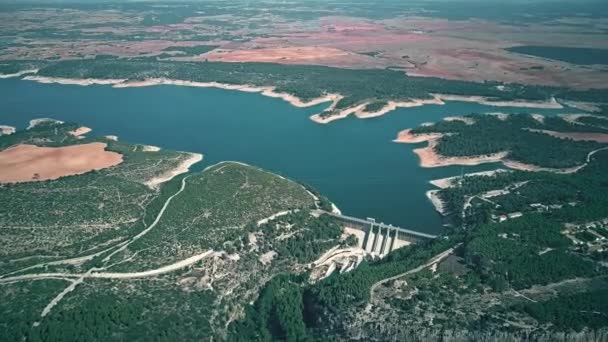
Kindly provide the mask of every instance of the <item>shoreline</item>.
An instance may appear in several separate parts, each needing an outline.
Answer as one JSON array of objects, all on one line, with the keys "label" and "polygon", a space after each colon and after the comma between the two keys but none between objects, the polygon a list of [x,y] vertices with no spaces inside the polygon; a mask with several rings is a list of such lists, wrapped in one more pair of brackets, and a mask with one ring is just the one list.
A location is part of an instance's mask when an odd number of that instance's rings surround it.
[{"label": "shoreline", "polygon": [[181,162],[178,166],[171,170],[161,175],[152,178],[144,183],[147,186],[152,189],[158,189],[159,185],[168,181],[181,174],[189,172],[191,166],[203,160],[203,155],[198,153],[187,153],[190,157]]},{"label": "shoreline", "polygon": [[509,154],[506,152],[501,152],[493,154],[478,156],[454,157],[448,157],[438,154],[435,150],[439,140],[445,135],[440,133],[422,134],[412,134],[409,128],[398,133],[398,137],[393,141],[398,143],[413,144],[427,142],[428,146],[415,149],[412,151],[420,158],[419,166],[425,168],[430,168],[454,165],[471,166],[502,161]]},{"label": "shoreline", "polygon": [[28,124],[27,130],[28,130],[37,126],[41,124],[46,122],[59,124],[63,124],[64,122],[62,121],[50,118],[36,118],[38,119],[33,119],[29,121],[29,126]]},{"label": "shoreline", "polygon": [[277,98],[281,99],[296,107],[303,108],[309,107],[328,102],[332,102],[334,106],[338,101],[342,99],[342,96],[337,94],[329,94],[315,98],[309,101],[304,101],[297,96],[286,93],[276,92],[276,87],[266,86],[238,85],[213,82],[202,82],[178,80],[173,80],[162,78],[155,78],[138,81],[132,81],[125,79],[96,79],[92,78],[82,79],[75,79],[54,77],[38,76],[26,76],[22,80],[32,81],[45,84],[54,84],[87,86],[94,85],[109,85],[115,88],[133,88],[166,85],[183,86],[205,88],[215,88],[227,90],[233,90],[251,93],[258,93],[266,97]]},{"label": "shoreline", "polygon": [[310,116],[311,120],[319,124],[325,124],[348,117],[353,114],[360,119],[367,119],[379,117],[400,108],[408,108],[429,105],[445,105],[446,101],[472,102],[490,106],[499,107],[537,108],[548,109],[560,109],[565,108],[554,98],[544,101],[515,100],[511,101],[500,101],[488,97],[439,94],[430,93],[431,99],[413,99],[405,101],[391,100],[383,107],[377,111],[369,112],[365,111],[365,107],[373,102],[368,101],[342,109],[338,114],[322,117],[324,113],[333,111],[338,103],[344,96],[340,94],[331,93],[306,101],[292,94],[277,92],[274,86],[239,85],[213,82],[203,82],[179,80],[174,80],[163,78],[155,78],[137,81],[125,79],[97,79],[93,78],[77,79],[32,75],[21,78],[24,80],[47,84],[77,85],[81,86],[100,85],[109,85],[115,88],[148,87],[149,86],[168,85],[223,89],[254,93],[258,93],[263,96],[281,99],[298,108],[306,108],[325,103],[331,102],[330,106],[321,112]]},{"label": "shoreline", "polygon": [[601,108],[595,103],[591,102],[575,101],[559,99],[561,100],[559,101],[569,107],[581,110],[587,112],[601,112]]},{"label": "shoreline", "polygon": [[141,144],[137,146],[141,146],[142,150],[142,152],[157,152],[161,150],[161,148],[157,146],[149,145],[141,145]]},{"label": "shoreline", "polygon": [[521,171],[540,172],[550,172],[560,174],[567,174],[574,173],[585,167],[587,163],[571,167],[558,169],[556,168],[548,168],[516,161],[508,159],[508,151],[504,151],[486,155],[458,157],[448,157],[438,154],[435,150],[438,140],[444,135],[439,133],[415,135],[411,133],[411,129],[407,129],[398,133],[398,137],[393,141],[397,143],[411,144],[427,142],[428,146],[415,149],[412,151],[420,158],[419,166],[423,168],[431,168],[449,166],[474,166],[482,164],[500,162],[507,168]]},{"label": "shoreline", "polygon": [[430,190],[425,193],[425,194],[427,198],[433,205],[436,211],[443,216],[447,215],[446,214],[445,210],[445,204],[443,200],[438,196],[438,194],[440,190]]},{"label": "shoreline", "polygon": [[444,101],[450,101],[473,102],[485,105],[499,107],[513,107],[526,108],[549,109],[564,109],[563,105],[558,102],[554,97],[548,100],[543,101],[523,100],[514,100],[508,101],[500,100],[496,101],[493,98],[481,96],[466,96],[460,95],[438,94],[430,94],[436,96]]},{"label": "shoreline", "polygon": [[[442,178],[429,181],[429,183],[436,187],[440,189],[445,189],[450,188],[455,186],[454,182],[462,177],[459,176],[454,176],[450,177]],[[469,173],[462,175],[465,177],[471,177],[486,176],[490,177],[495,175],[499,173],[510,172],[510,170],[504,169],[495,169],[497,170],[484,171]]]},{"label": "shoreline", "polygon": [[95,170],[107,169],[120,164],[124,161],[123,154],[106,150],[108,144],[100,142],[92,142],[85,144],[79,144],[55,147],[39,146],[27,143],[20,143],[0,151],[0,169],[4,170],[0,177],[0,184],[15,183],[24,183],[54,180],[65,177],[85,174]]},{"label": "shoreline", "polygon": [[0,79],[14,78],[29,74],[35,74],[40,70],[38,69],[30,69],[28,70],[23,70],[16,73],[10,74],[0,74]]},{"label": "shoreline", "polygon": [[10,135],[16,132],[16,127],[4,125],[0,125],[0,136],[6,135]]},{"label": "shoreline", "polygon": [[426,105],[444,105],[445,103],[441,99],[434,97],[431,99],[417,99],[409,101],[388,101],[387,104],[378,111],[370,112],[365,111],[365,108],[373,102],[365,102],[361,104],[346,108],[341,111],[337,114],[323,117],[322,114],[331,111],[335,105],[335,104],[321,113],[315,114],[310,117],[312,121],[321,124],[327,124],[331,122],[345,118],[353,114],[360,119],[366,119],[375,118],[386,114],[400,108],[407,108],[418,107]]},{"label": "shoreline", "polygon": [[92,129],[88,127],[84,126],[81,126],[74,130],[68,132],[68,134],[72,135],[76,137],[82,137],[86,134],[92,131]]}]

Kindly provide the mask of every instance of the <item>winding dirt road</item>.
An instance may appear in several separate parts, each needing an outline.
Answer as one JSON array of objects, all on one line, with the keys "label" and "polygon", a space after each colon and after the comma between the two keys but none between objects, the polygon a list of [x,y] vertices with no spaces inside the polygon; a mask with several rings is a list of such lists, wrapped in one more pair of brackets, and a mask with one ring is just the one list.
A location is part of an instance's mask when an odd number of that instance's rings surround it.
[{"label": "winding dirt road", "polygon": [[447,257],[453,253],[455,249],[459,247],[463,243],[459,243],[453,247],[437,255],[432,258],[426,263],[422,265],[408,271],[389,278],[384,279],[373,284],[370,290],[370,303],[372,303],[374,299],[373,296],[376,289],[381,285],[393,280],[412,274],[419,272],[428,267],[434,264],[439,262]]},{"label": "winding dirt road", "polygon": [[147,277],[165,274],[187,267],[213,254],[214,250],[209,250],[204,252],[174,263],[155,269],[138,272],[93,272],[97,270],[103,270],[103,268],[97,269],[94,268],[85,273],[63,273],[59,272],[55,273],[46,273],[28,274],[4,278],[0,279],[0,284],[10,283],[19,281],[40,280],[38,279],[58,278],[73,281],[72,278],[77,279],[73,282],[78,283],[82,282],[82,279],[92,278],[105,279],[130,279]]},{"label": "winding dirt road", "polygon": [[191,176],[185,176],[182,180],[180,189],[177,192],[167,199],[156,218],[147,228],[143,230],[132,238],[126,243],[116,250],[104,258],[103,261],[106,262],[110,260],[110,258],[126,249],[130,244],[144,236],[158,224],[163,215],[173,198],[174,198],[184,191],[186,184],[186,180]]}]

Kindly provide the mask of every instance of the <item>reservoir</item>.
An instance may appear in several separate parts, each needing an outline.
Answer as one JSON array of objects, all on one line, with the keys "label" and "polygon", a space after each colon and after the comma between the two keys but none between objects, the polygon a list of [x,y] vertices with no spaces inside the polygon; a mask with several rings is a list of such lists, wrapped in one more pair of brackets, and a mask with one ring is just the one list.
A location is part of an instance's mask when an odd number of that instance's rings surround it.
[{"label": "reservoir", "polygon": [[472,113],[499,112],[515,113],[528,111],[548,115],[569,111],[494,107],[462,102],[448,102],[445,106],[431,105],[414,108],[401,108],[381,117],[363,120],[351,117],[324,125],[313,123],[308,117],[323,110],[328,104],[307,108],[296,108],[280,99],[264,97],[258,94],[210,88],[197,88],[174,86],[160,86],[120,89],[99,85],[85,87],[70,85],[44,84],[16,79],[1,79],[0,124],[25,128],[31,119],[45,117],[71,122],[78,122],[93,129],[92,135],[116,135],[123,141],[153,145],[168,149],[203,153],[205,158],[194,170],[225,160],[242,161],[310,185],[332,200],[345,214],[363,218],[372,217],[379,221],[432,234],[441,233],[442,220],[426,197],[425,192],[431,189],[430,180],[472,172],[495,169],[498,164],[489,164],[473,167],[451,167],[423,169],[418,166],[419,160],[412,150],[418,146],[391,142],[401,130],[418,126],[425,122],[435,122],[445,117]]}]

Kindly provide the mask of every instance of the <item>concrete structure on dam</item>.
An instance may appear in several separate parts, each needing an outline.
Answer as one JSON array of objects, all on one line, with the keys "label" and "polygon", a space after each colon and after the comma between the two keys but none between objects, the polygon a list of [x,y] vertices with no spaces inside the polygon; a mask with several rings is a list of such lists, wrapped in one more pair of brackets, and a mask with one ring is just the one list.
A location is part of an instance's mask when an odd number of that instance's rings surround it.
[{"label": "concrete structure on dam", "polygon": [[323,212],[337,219],[350,229],[359,230],[362,234],[356,234],[359,239],[359,246],[364,249],[367,253],[381,258],[393,251],[404,246],[424,240],[434,239],[438,236],[429,234],[418,232],[388,224],[380,223],[370,218],[364,220],[359,218],[328,212]]}]

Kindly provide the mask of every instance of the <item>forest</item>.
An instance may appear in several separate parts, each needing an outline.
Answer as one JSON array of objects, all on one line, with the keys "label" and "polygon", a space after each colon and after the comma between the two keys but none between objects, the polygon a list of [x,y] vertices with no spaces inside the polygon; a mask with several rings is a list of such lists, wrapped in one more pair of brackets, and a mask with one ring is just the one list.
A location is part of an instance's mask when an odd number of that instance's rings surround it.
[{"label": "forest", "polygon": [[525,305],[518,305],[513,309],[527,313],[543,323],[551,323],[561,330],[572,329],[576,331],[580,331],[585,328],[594,329],[599,329],[608,325],[608,289],[597,289],[586,292],[560,296],[541,303],[529,303]]},{"label": "forest", "polygon": [[327,94],[340,94],[344,96],[337,104],[334,111],[323,112],[324,116],[333,115],[338,111],[358,104],[371,101],[367,109],[371,111],[380,109],[381,105],[389,101],[402,101],[431,98],[433,93],[469,96],[484,96],[497,101],[520,100],[543,101],[555,96],[562,99],[596,101],[600,98],[605,98],[608,90],[592,90],[575,92],[559,88],[510,84],[505,87],[498,87],[504,84],[497,82],[486,82],[482,83],[450,80],[428,77],[420,77],[406,76],[402,71],[387,69],[372,69],[358,70],[309,65],[287,65],[267,63],[182,62],[158,61],[147,58],[123,59],[114,58],[101,60],[93,59],[59,61],[50,63],[40,69],[38,75],[50,77],[142,80],[152,78],[163,78],[179,80],[260,86],[273,86],[280,92],[292,94],[305,101]]},{"label": "forest", "polygon": [[312,216],[309,210],[300,210],[277,218],[258,227],[254,225],[250,226],[250,231],[254,232],[259,231],[263,233],[264,241],[267,245],[268,250],[274,250],[281,256],[294,258],[299,263],[307,263],[311,262],[322,253],[335,245],[342,233],[342,227],[332,218],[328,215],[322,215],[318,217]]},{"label": "forest", "polygon": [[[427,243],[400,249],[382,260],[365,262],[348,274],[335,275],[303,289],[304,315],[308,331],[338,330],[347,329],[344,323],[351,314],[363,309],[369,300],[369,291],[373,283],[413,268],[439,252],[462,242],[462,246],[456,254],[461,257],[466,271],[459,271],[456,276],[442,273],[434,276],[423,272],[407,278],[408,285],[419,290],[410,300],[394,299],[389,303],[408,321],[413,321],[421,308],[449,315],[459,297],[469,295],[476,297],[475,293],[509,297],[510,292],[556,284],[571,279],[602,279],[606,273],[597,261],[605,260],[601,253],[586,254],[585,249],[579,250],[562,232],[565,223],[580,224],[608,217],[608,185],[602,176],[608,167],[608,152],[603,151],[596,154],[589,165],[573,175],[516,171],[499,173],[493,176],[464,177],[456,187],[443,190],[439,193],[454,213],[449,217],[453,224],[445,232],[442,238]],[[526,304],[524,300],[512,305],[509,301],[489,309],[475,321],[434,321],[439,327],[480,331],[501,326],[500,322],[489,318],[493,312],[516,316],[525,313],[542,324],[553,324],[534,332],[538,337],[553,331],[579,331],[585,327],[601,328],[606,326],[605,296],[605,292],[579,288],[580,294],[560,294],[553,299]],[[506,209],[493,206],[475,205],[466,211],[464,218],[460,214],[466,197],[522,182],[526,183],[513,192],[493,199],[498,203],[509,203],[510,209],[526,211],[522,217],[499,223],[491,222],[491,214]],[[554,209],[543,212],[529,209],[535,203],[559,205]],[[587,313],[575,318],[579,310],[596,312],[600,314]],[[584,323],[586,319],[590,320],[589,326]],[[580,307],[576,304],[580,297]]]},{"label": "forest", "polygon": [[297,341],[302,341],[310,338],[305,324],[302,291],[303,278],[286,274],[276,276],[264,287],[254,304],[246,308],[244,319],[232,323],[229,329],[230,339],[234,341],[270,341],[274,340]]},{"label": "forest", "polygon": [[486,96],[501,100],[525,99],[530,100],[547,100],[560,89],[511,85],[505,88],[498,87],[501,83],[491,82],[480,83],[421,77],[407,77],[400,71],[384,69],[356,70],[307,65],[287,65],[263,63],[182,62],[173,62],[131,61],[118,59],[110,60],[88,60],[61,61],[50,64],[39,71],[40,76],[72,78],[100,78],[140,80],[150,78],[166,78],[170,79],[233,84],[245,84],[259,86],[275,86],[279,92],[284,92],[295,95],[304,100],[310,100],[329,93],[338,93],[344,96],[335,109],[346,108],[358,103],[371,100],[380,103],[392,100],[406,100],[430,98],[432,93]]},{"label": "forest", "polygon": [[568,139],[560,139],[534,130],[544,130],[572,132],[582,131],[589,132],[608,132],[604,129],[577,125],[569,123],[559,118],[546,118],[543,124],[526,114],[510,115],[504,120],[492,115],[477,114],[466,116],[475,121],[471,125],[458,121],[441,121],[429,126],[424,126],[413,129],[411,133],[415,134],[438,133],[444,134],[438,141],[435,151],[441,155],[451,157],[460,157],[486,155],[505,151],[508,152],[507,159],[542,167],[551,168],[566,168],[580,165],[585,163],[588,153],[605,145],[592,141],[575,141]]}]

